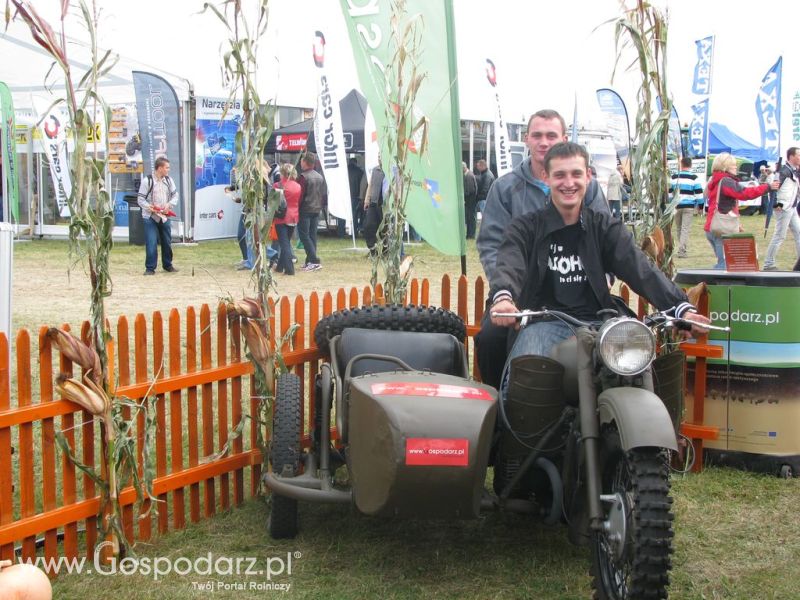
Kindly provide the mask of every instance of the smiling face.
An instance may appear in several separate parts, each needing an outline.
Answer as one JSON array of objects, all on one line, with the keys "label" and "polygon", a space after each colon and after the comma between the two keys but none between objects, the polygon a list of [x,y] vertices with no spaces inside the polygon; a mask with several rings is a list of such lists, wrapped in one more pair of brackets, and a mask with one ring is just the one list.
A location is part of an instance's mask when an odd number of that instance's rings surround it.
[{"label": "smiling face", "polygon": [[577,222],[586,189],[590,179],[586,162],[584,156],[576,155],[567,157],[554,157],[550,160],[546,175],[546,181],[550,188],[553,203],[567,225]]},{"label": "smiling face", "polygon": [[543,166],[544,158],[548,150],[556,143],[566,141],[566,136],[562,126],[561,121],[557,118],[549,118],[534,117],[531,121],[526,137],[525,142],[529,150],[532,161],[535,165],[541,168]]}]

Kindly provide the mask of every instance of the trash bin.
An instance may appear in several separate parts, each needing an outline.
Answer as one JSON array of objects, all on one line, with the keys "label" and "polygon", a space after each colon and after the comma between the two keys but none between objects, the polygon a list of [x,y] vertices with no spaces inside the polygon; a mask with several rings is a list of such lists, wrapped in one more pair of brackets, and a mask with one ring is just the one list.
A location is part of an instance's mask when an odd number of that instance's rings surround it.
[{"label": "trash bin", "polygon": [[129,243],[135,245],[143,246],[145,243],[144,226],[140,207],[137,202],[137,196],[134,194],[126,194],[124,198],[128,205],[128,217]]},{"label": "trash bin", "polygon": [[[711,270],[682,270],[676,275],[675,282],[687,288],[704,280],[708,286],[710,317],[715,325],[731,327],[730,335],[720,332],[710,332],[709,343],[723,346],[723,359],[708,359],[704,424],[720,428],[720,439],[704,443],[705,456],[709,462],[783,475],[800,473],[800,338],[800,272],[734,272]],[[694,362],[689,360],[687,367],[688,392],[686,398],[686,413],[691,415],[693,404]]]}]

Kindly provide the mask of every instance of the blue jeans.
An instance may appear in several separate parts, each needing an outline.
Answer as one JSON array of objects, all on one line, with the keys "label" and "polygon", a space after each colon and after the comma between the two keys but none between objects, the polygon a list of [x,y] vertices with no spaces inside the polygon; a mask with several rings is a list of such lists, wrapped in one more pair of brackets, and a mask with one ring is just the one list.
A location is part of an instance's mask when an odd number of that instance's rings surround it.
[{"label": "blue jeans", "polygon": [[300,213],[298,225],[298,234],[301,242],[306,253],[306,263],[320,264],[316,251],[317,247],[317,226],[319,219],[319,213]]},{"label": "blue jeans", "polygon": [[173,254],[171,246],[171,225],[169,220],[156,222],[153,218],[145,218],[144,225],[146,260],[145,265],[147,270],[154,271],[157,265],[158,259],[158,247],[159,241],[161,248],[161,261],[163,269],[169,269],[172,265]]},{"label": "blue jeans", "polygon": [[709,242],[714,250],[716,256],[717,262],[713,269],[724,270],[726,266],[724,255],[723,242],[721,237],[717,237],[709,231],[705,232],[706,238]]},{"label": "blue jeans", "polygon": [[237,235],[237,239],[242,257],[242,261],[248,261],[249,258],[248,253],[248,247],[247,234],[245,224],[245,217],[244,213],[242,213],[239,221]]},{"label": "blue jeans", "polygon": [[538,321],[521,329],[507,358],[503,374],[501,388],[501,398],[505,399],[507,389],[511,360],[519,356],[533,355],[549,357],[553,348],[563,341],[574,336],[573,330],[567,325],[560,321]]}]

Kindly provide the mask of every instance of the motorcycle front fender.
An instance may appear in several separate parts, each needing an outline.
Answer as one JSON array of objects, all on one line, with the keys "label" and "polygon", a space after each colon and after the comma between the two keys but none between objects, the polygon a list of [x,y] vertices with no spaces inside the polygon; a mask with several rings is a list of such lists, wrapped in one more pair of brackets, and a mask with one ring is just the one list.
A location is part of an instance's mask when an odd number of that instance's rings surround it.
[{"label": "motorcycle front fender", "polygon": [[616,423],[622,447],[625,451],[639,447],[659,447],[677,451],[677,442],[671,418],[661,399],[653,393],[645,389],[630,387],[619,387],[605,390],[598,396],[598,412],[601,426],[612,423]]}]

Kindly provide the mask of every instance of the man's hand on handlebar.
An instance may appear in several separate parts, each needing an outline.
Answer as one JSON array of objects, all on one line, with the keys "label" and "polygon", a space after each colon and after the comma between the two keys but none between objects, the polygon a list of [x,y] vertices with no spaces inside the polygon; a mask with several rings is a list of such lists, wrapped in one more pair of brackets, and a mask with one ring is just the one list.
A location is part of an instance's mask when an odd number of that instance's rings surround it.
[{"label": "man's hand on handlebar", "polygon": [[498,317],[494,316],[494,313],[507,313],[518,312],[519,310],[511,300],[505,299],[501,299],[490,307],[490,311],[492,314],[491,321],[495,326],[512,327],[517,330],[520,328],[520,320],[514,317]]},{"label": "man's hand on handlebar", "polygon": [[689,331],[682,330],[681,333],[683,337],[687,338],[693,335],[699,335],[708,333],[709,329],[703,326],[712,324],[709,318],[689,309],[682,317],[684,320],[692,322],[691,330]]}]

